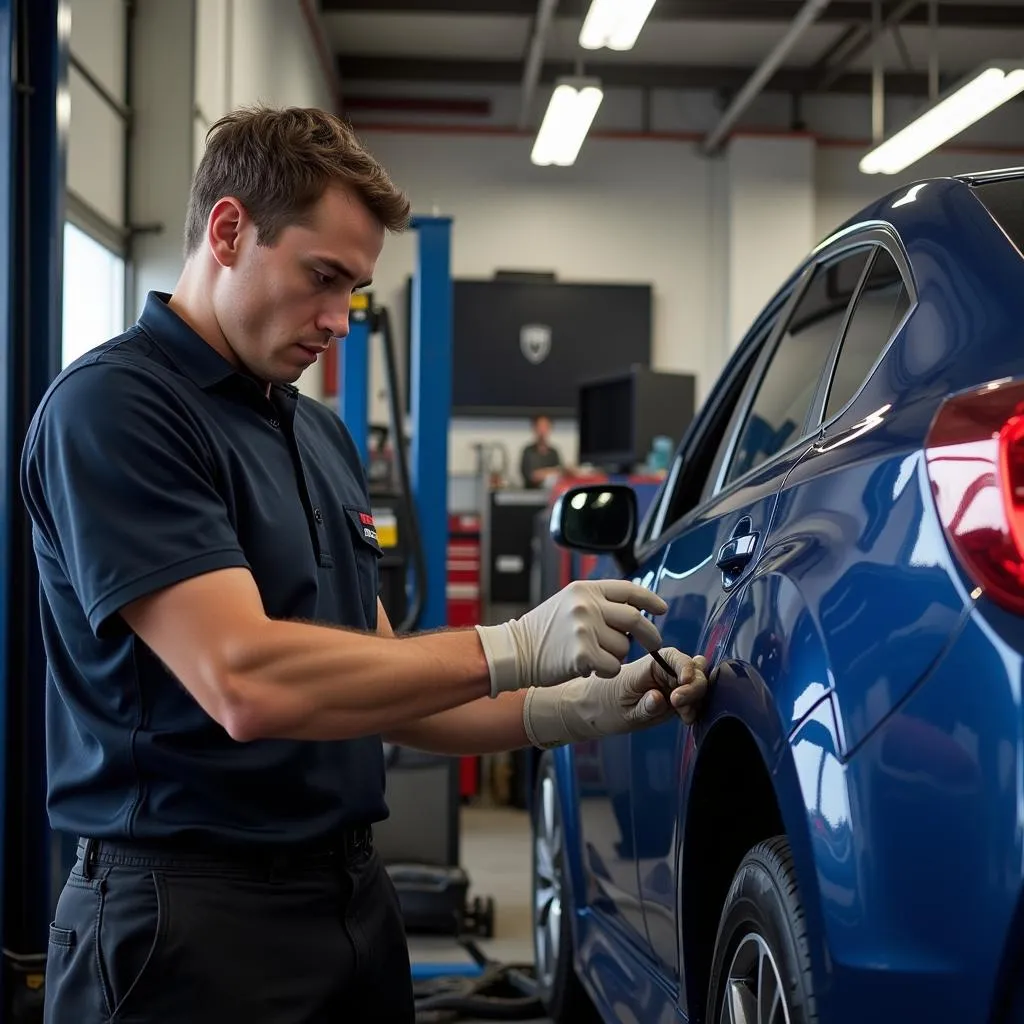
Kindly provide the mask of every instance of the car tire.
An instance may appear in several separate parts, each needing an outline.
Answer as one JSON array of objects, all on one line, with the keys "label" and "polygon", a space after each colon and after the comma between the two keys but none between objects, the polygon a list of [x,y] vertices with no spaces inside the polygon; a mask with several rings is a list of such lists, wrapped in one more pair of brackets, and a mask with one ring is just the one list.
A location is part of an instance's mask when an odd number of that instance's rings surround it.
[{"label": "car tire", "polygon": [[714,950],[708,1000],[707,1024],[743,1024],[746,1020],[775,1024],[818,1024],[813,988],[805,917],[798,891],[792,853],[786,836],[779,836],[754,846],[746,855],[735,874],[722,911]]},{"label": "car tire", "polygon": [[568,898],[564,819],[558,788],[554,758],[551,752],[545,752],[538,763],[531,816],[533,841],[532,870],[532,913],[537,994],[550,1018],[557,1024],[574,1024],[601,1020],[575,972],[571,920],[572,908]]}]

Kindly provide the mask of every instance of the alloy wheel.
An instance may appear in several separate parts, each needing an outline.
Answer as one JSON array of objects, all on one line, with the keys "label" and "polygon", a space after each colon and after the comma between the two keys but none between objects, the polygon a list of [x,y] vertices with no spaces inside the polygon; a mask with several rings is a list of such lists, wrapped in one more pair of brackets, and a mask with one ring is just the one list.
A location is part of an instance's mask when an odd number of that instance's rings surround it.
[{"label": "alloy wheel", "polygon": [[740,942],[731,961],[718,1024],[791,1024],[790,1012],[777,963],[768,945],[760,935],[749,932]]},{"label": "alloy wheel", "polygon": [[541,782],[535,830],[534,932],[537,979],[544,988],[550,989],[558,963],[561,930],[562,902],[563,837],[555,777],[546,773]]}]

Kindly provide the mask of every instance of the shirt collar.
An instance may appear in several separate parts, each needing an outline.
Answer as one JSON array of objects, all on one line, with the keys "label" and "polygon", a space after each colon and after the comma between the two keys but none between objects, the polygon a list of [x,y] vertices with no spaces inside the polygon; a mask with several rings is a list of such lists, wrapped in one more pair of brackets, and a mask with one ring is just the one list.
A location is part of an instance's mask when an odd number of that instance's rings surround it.
[{"label": "shirt collar", "polygon": [[[247,381],[250,387],[255,383],[252,377],[237,370],[176,313],[169,305],[171,294],[152,290],[147,297],[139,323],[149,336],[173,361],[181,371],[203,389],[209,389],[232,377]],[[280,385],[279,390],[291,397],[297,396],[299,390],[291,385]]]},{"label": "shirt collar", "polygon": [[210,388],[236,373],[235,368],[169,307],[170,293],[150,291],[138,322],[155,343],[170,357],[180,370],[202,388]]}]

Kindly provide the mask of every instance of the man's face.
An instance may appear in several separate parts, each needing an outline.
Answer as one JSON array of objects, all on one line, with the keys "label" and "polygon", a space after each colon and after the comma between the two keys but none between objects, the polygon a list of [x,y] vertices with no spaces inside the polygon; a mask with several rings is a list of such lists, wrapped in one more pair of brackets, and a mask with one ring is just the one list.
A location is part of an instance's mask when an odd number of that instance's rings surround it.
[{"label": "man's face", "polygon": [[384,228],[358,198],[339,188],[329,188],[316,206],[307,223],[284,228],[272,246],[256,245],[256,227],[243,211],[238,218],[236,248],[227,271],[218,275],[213,306],[222,332],[237,361],[258,379],[272,383],[293,383],[334,341],[346,337],[352,291],[369,285],[384,242]]},{"label": "man's face", "polygon": [[551,422],[545,417],[540,417],[536,420],[535,427],[536,438],[541,442],[546,443],[549,438],[551,430]]}]

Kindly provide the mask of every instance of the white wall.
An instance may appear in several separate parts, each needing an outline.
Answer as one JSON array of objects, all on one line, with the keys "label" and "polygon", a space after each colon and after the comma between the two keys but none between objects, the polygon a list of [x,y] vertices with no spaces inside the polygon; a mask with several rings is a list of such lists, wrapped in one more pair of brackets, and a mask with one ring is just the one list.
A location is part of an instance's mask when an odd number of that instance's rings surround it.
[{"label": "white wall", "polygon": [[[535,167],[529,162],[530,139],[517,136],[444,135],[373,132],[362,135],[365,143],[410,194],[416,211],[453,215],[452,273],[457,277],[490,277],[496,269],[552,270],[564,281],[651,283],[654,289],[654,364],[659,368],[692,372],[703,378],[718,368],[719,354],[712,349],[719,333],[708,323],[709,250],[712,225],[705,197],[716,166],[700,159],[690,146],[669,142],[592,141],[574,167],[556,170]],[[513,460],[528,437],[527,423],[453,422],[449,457],[452,473],[470,472],[473,468],[472,441],[485,437],[508,444]],[[390,238],[375,274],[375,300],[392,308],[400,329],[403,285],[413,266],[414,237]],[[556,425],[555,441],[569,460],[575,458],[575,431]],[[378,394],[373,416],[386,418]]]},{"label": "white wall", "polygon": [[195,104],[197,108],[198,133],[195,160],[201,158],[204,130],[218,118],[235,107],[257,103],[333,108],[333,94],[319,61],[312,33],[304,15],[302,0],[196,0],[196,20]]},{"label": "white wall", "polygon": [[[554,271],[562,280],[648,282],[654,289],[654,366],[694,373],[703,398],[750,316],[808,245],[897,180],[862,176],[855,167],[871,125],[869,97],[812,97],[803,104],[811,156],[785,203],[793,218],[778,206],[778,196],[759,176],[757,146],[740,174],[742,142],[715,160],[699,157],[695,141],[717,118],[721,106],[713,93],[654,91],[646,107],[638,90],[609,90],[595,129],[574,168],[535,168],[528,162],[532,136],[502,129],[518,112],[518,88],[373,83],[372,91],[403,95],[489,96],[494,107],[485,127],[451,116],[447,130],[383,123],[409,117],[374,115],[375,125],[361,128],[364,140],[412,196],[415,210],[453,215],[453,272],[457,277],[488,276],[499,268]],[[150,288],[172,289],[180,268],[181,233],[189,183],[209,123],[234,106],[257,102],[334,107],[334,98],[301,0],[136,0],[135,130],[132,220],[163,223],[164,231],[137,239],[138,268],[132,299],[136,311]],[[90,99],[80,98],[72,118],[71,180],[91,188],[96,206],[115,214],[116,171],[108,167],[109,114],[88,113]],[[984,149],[992,143],[1024,145],[1020,104],[997,112],[957,141],[976,146],[974,152],[950,151],[920,162],[904,178],[1024,161],[1024,154]],[[513,463],[528,434],[526,423],[463,420],[452,425],[449,462],[454,474],[473,471],[473,442],[488,440],[506,443]],[[395,328],[403,329],[402,287],[413,266],[414,237],[390,238],[377,273],[376,299],[393,307]],[[791,113],[787,97],[760,96],[744,122],[750,130],[783,130]],[[74,45],[108,67],[108,85],[118,88],[118,63],[102,51],[106,37],[87,22]],[[909,119],[917,102],[894,97],[886,105],[890,127]],[[574,424],[556,424],[555,440],[570,461],[577,456]],[[758,230],[735,231],[736,218],[764,210],[764,238],[759,248]],[[383,420],[381,359],[375,351],[373,418]],[[323,395],[317,367],[299,382],[308,395]],[[96,0],[114,18],[121,0]],[[347,92],[366,91],[359,83],[347,82]]]},{"label": "white wall", "polygon": [[[304,14],[302,0],[196,0],[197,29],[195,43],[195,110],[193,128],[193,165],[198,165],[205,143],[205,134],[210,125],[231,109],[251,104],[335,108],[334,96],[319,58],[311,27]],[[299,389],[315,398],[323,397],[322,376],[308,372],[299,380]]]},{"label": "white wall", "polygon": [[[562,280],[646,282],[654,288],[653,359],[655,367],[695,373],[702,399],[753,316],[814,243],[869,201],[901,183],[899,178],[862,175],[856,167],[863,146],[817,143],[812,139],[738,138],[731,152],[711,161],[699,156],[692,141],[589,138],[574,168],[535,168],[529,162],[530,137],[513,133],[458,131],[433,132],[408,129],[361,131],[363,141],[412,197],[415,211],[453,216],[452,272],[455,277],[489,277],[497,268],[556,272]],[[450,433],[449,460],[452,474],[473,472],[475,441],[505,443],[515,466],[519,449],[528,439],[527,423],[503,420],[455,420]],[[402,289],[413,264],[415,238],[410,235],[388,239],[375,278],[375,300],[392,308],[398,344],[404,347]],[[953,151],[921,161],[904,179],[1024,162],[1022,154]],[[372,417],[386,422],[381,359],[374,359]],[[555,440],[569,460],[575,459],[575,424],[556,423]],[[781,167],[790,181],[766,188],[759,168]]]},{"label": "white wall", "polygon": [[[727,300],[724,345],[731,350],[780,285],[779,267],[798,266],[814,243],[815,141],[807,136],[774,137],[738,136],[730,142],[726,158],[728,258],[726,269]],[[770,239],[771,259],[764,259],[764,247]]]},{"label": "white wall", "polygon": [[924,178],[946,176],[997,168],[1024,165],[1024,145],[1018,152],[989,148],[943,150],[929,155],[897,175],[866,175],[861,173],[857,165],[863,150],[840,145],[824,145],[817,148],[815,174],[815,223],[819,237],[824,237],[847,218],[888,191]]},{"label": "white wall", "polygon": [[[137,134],[133,152],[135,162],[133,220],[163,223],[163,232],[141,237],[137,246],[137,280],[132,300],[139,311],[150,289],[172,290],[180,272],[183,228],[191,176],[201,156],[206,130],[216,119],[234,107],[256,103],[333,108],[333,96],[303,11],[303,0],[197,0],[174,4],[163,0],[136,0],[135,104],[139,107]],[[301,382],[303,389],[320,396],[320,380],[310,376]]]}]

